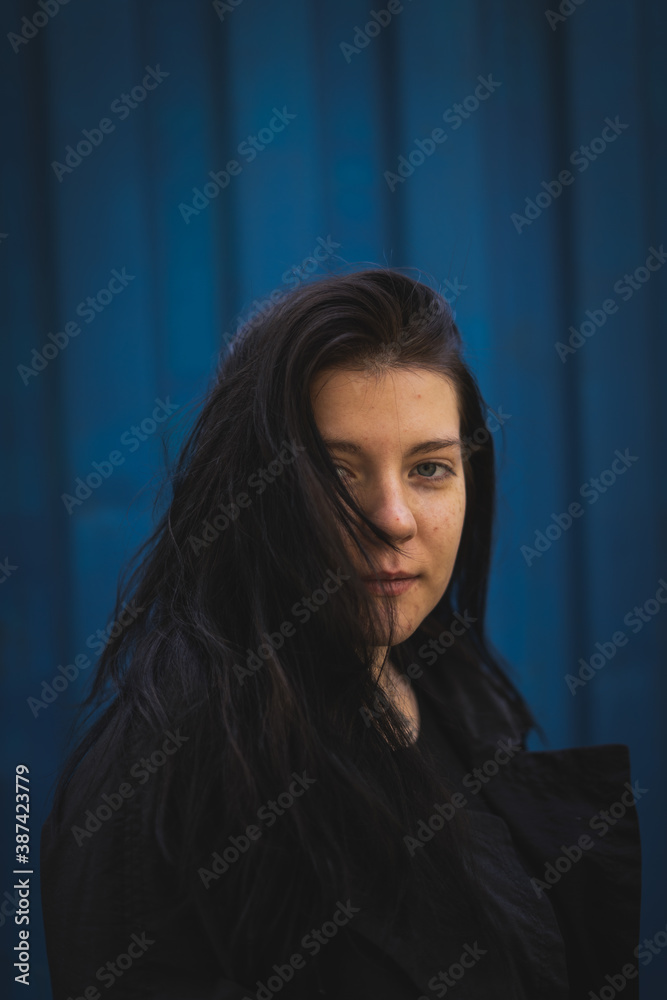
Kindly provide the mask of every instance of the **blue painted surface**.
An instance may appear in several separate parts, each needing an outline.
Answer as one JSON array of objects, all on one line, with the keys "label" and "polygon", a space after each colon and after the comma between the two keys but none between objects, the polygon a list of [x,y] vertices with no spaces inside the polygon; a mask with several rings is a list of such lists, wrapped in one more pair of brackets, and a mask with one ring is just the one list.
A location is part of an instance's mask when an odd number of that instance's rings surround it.
[{"label": "blue painted surface", "polygon": [[[542,3],[414,0],[358,53],[340,49],[369,18],[369,5],[353,0],[324,5],[244,0],[221,19],[210,2],[71,1],[15,53],[7,36],[1,56],[5,144],[0,175],[0,278],[3,304],[1,559],[17,567],[0,587],[3,783],[20,761],[31,766],[33,853],[74,713],[91,668],[35,718],[26,701],[78,654],[91,653],[86,638],[108,622],[119,568],[150,525],[153,490],[162,466],[158,432],[132,446],[132,427],[151,417],[158,398],[179,404],[171,424],[184,425],[206,386],[225,331],[325,237],[339,244],[332,264],[373,262],[415,267],[450,291],[469,354],[489,405],[507,415],[500,450],[499,518],[490,602],[490,630],[555,747],[610,742],[630,744],[633,774],[650,791],[639,803],[645,870],[643,936],[651,938],[667,924],[665,856],[666,658],[667,608],[635,627],[623,623],[627,612],[651,599],[667,574],[664,381],[667,266],[624,299],[615,282],[644,265],[650,249],[667,240],[665,201],[665,7],[657,3],[585,0],[551,30]],[[60,498],[116,449],[126,461],[69,515]],[[59,182],[51,165],[106,116],[116,127]],[[577,500],[584,513],[529,566],[520,549]],[[82,331],[26,385],[16,369],[77,318]],[[585,686],[571,693],[564,679],[622,629],[629,639]],[[179,208],[236,156],[243,169],[187,223]],[[574,180],[519,233],[510,218],[568,167]],[[563,362],[554,347],[611,297],[619,308]],[[49,997],[35,874],[32,899],[33,999]],[[249,163],[238,153],[240,143],[267,125],[276,108],[297,116]],[[77,315],[77,306],[124,268],[133,278],[91,322]],[[124,119],[110,108],[157,64],[169,75]],[[583,171],[569,156],[617,117],[626,127]],[[582,485],[609,469],[617,450],[638,457],[593,503],[581,496]],[[389,185],[384,176],[439,128],[447,135],[408,176]],[[458,126],[453,111],[489,73],[500,85]],[[667,956],[660,954],[641,972],[647,1000],[663,997]],[[0,15],[4,37],[39,9],[36,4],[7,0]],[[3,982],[10,982],[16,926],[7,918],[0,928]],[[12,887],[8,823],[2,829],[2,892]],[[6,816],[13,791],[2,783]]]}]

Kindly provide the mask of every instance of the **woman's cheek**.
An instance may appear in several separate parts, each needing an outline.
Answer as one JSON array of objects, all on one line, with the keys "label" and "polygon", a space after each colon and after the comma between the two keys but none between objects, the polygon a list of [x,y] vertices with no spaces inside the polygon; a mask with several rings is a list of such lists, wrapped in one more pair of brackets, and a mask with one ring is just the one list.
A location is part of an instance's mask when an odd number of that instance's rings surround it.
[{"label": "woman's cheek", "polygon": [[465,496],[451,499],[446,503],[435,505],[428,513],[424,512],[423,523],[425,533],[441,544],[452,544],[457,546],[462,532],[465,515]]}]

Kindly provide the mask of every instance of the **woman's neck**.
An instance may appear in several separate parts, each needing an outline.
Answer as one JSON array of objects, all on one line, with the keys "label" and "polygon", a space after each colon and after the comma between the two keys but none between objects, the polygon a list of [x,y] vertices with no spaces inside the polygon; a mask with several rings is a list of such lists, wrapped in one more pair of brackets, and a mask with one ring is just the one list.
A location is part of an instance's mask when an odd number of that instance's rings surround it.
[{"label": "woman's neck", "polygon": [[418,737],[420,726],[420,718],[419,705],[415,689],[406,674],[401,674],[389,656],[381,670],[382,662],[386,650],[382,649],[374,663],[375,675],[382,690],[396,711],[403,717],[414,742]]}]

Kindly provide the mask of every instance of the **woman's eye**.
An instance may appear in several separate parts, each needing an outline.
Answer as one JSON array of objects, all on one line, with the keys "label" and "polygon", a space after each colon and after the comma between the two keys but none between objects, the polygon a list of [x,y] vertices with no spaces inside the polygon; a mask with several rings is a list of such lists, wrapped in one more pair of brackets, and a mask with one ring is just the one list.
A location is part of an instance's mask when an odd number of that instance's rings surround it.
[{"label": "woman's eye", "polygon": [[[420,478],[427,479],[438,482],[455,475],[453,470],[448,464],[437,462],[424,462],[415,467]],[[336,471],[341,479],[349,479],[353,478],[353,474],[347,469],[339,465],[335,465]]]},{"label": "woman's eye", "polygon": [[449,466],[442,463],[434,462],[424,462],[415,467],[421,477],[437,481],[445,479],[455,474]]}]

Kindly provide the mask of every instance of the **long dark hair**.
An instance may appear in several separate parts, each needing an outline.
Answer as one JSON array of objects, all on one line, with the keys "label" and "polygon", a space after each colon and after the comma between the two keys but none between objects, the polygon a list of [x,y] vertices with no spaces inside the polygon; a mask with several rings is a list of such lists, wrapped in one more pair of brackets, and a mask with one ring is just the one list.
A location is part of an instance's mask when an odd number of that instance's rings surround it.
[{"label": "long dark hair", "polygon": [[[446,654],[492,677],[529,729],[532,717],[487,640],[484,625],[494,509],[494,448],[490,434],[474,434],[485,426],[486,409],[474,377],[463,358],[461,338],[447,301],[430,287],[395,270],[381,268],[326,277],[296,289],[240,331],[218,372],[171,475],[169,505],[118,595],[118,609],[132,601],[138,616],[104,649],[86,705],[104,709],[68,761],[56,794],[56,813],[74,769],[105,729],[119,755],[150,745],[156,734],[180,727],[189,740],[152,781],[155,843],[177,870],[184,893],[202,892],[201,867],[251,823],[261,807],[289,787],[296,772],[316,780],[224,877],[225,906],[219,905],[220,934],[229,945],[229,977],[251,980],[292,951],[298,933],[331,915],[337,900],[353,896],[403,919],[411,890],[420,893],[420,904],[461,925],[463,897],[477,916],[463,818],[449,822],[428,848],[411,856],[402,838],[442,800],[443,786],[391,705],[373,713],[373,726],[361,710],[377,703],[378,689],[370,647],[384,644],[375,606],[341,543],[346,537],[370,567],[383,545],[401,551],[364,513],[339,476],[315,424],[309,392],[315,374],[336,366],[378,372],[405,366],[442,373],[454,387],[459,407],[467,499],[462,537],[450,585],[416,635],[391,651],[399,663],[406,662],[419,635],[447,626],[454,612],[468,612],[474,623]],[[216,906],[214,885],[206,893],[207,905]],[[290,892],[285,892],[285,867],[290,872]]]}]

